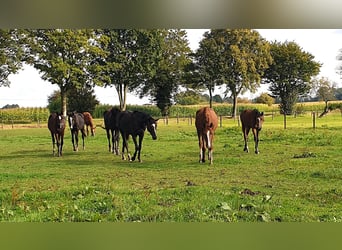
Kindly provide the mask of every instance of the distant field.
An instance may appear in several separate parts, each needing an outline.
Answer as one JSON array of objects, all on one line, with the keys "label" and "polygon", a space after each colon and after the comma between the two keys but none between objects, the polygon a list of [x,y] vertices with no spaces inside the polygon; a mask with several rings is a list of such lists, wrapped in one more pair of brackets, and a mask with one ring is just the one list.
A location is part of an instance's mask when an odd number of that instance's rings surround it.
[{"label": "distant field", "polygon": [[[218,222],[269,221],[289,222],[298,221],[342,221],[342,154],[342,117],[339,111],[316,120],[316,129],[312,129],[312,117],[310,113],[298,117],[291,116],[287,117],[287,129],[283,130],[283,117],[279,115],[266,117],[259,147],[260,155],[243,152],[243,140],[238,121],[225,116],[216,133],[213,165],[198,163],[198,144],[194,124],[188,118],[170,119],[167,126],[161,119],[158,128],[158,139],[154,142],[147,133],[143,143],[142,156],[143,163],[122,161],[121,157],[109,154],[105,131],[99,127],[96,136],[87,138],[85,151],[73,152],[69,128],[66,132],[64,154],[61,158],[52,156],[51,138],[45,124],[41,124],[41,128],[0,128],[0,221],[94,221],[199,222],[214,221]],[[250,149],[255,145],[250,136]],[[99,125],[103,122],[99,118],[95,123]],[[132,140],[128,146],[133,150]]]}]

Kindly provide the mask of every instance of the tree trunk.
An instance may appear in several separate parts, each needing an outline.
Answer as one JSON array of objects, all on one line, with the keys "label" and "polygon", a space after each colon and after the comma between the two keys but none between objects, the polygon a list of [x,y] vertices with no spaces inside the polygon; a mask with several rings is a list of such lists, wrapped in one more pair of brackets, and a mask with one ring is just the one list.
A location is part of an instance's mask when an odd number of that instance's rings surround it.
[{"label": "tree trunk", "polygon": [[233,95],[232,98],[233,96],[233,100],[232,113],[232,118],[235,118],[237,114],[237,95]]},{"label": "tree trunk", "polygon": [[209,105],[211,109],[212,107],[212,98],[213,100],[212,95],[212,90],[213,89],[209,88]]},{"label": "tree trunk", "polygon": [[67,115],[67,99],[66,92],[63,87],[60,88],[61,96],[61,113],[64,114],[62,115],[66,117]]},{"label": "tree trunk", "polygon": [[127,92],[128,86],[124,84],[118,84],[117,86],[116,84],[116,89],[118,94],[119,100],[119,106],[121,107],[119,107],[121,111],[125,111],[126,109],[126,104]]}]

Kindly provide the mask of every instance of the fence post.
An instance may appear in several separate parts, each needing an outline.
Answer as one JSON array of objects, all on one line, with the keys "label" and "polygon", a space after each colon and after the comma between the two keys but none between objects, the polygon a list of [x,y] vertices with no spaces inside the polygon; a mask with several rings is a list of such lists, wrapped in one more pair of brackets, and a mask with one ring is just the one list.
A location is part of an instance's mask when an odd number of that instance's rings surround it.
[{"label": "fence post", "polygon": [[179,124],[179,114],[177,112],[177,124]]},{"label": "fence post", "polygon": [[220,126],[222,129],[222,115],[220,115]]},{"label": "fence post", "polygon": [[316,127],[316,113],[314,112],[312,113],[313,121],[313,129],[317,128]]}]

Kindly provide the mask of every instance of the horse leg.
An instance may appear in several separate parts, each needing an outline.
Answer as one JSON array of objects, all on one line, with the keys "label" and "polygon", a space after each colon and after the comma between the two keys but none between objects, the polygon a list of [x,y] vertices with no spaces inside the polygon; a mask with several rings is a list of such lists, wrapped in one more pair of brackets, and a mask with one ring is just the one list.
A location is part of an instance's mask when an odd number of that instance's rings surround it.
[{"label": "horse leg", "polygon": [[55,138],[53,133],[51,132],[52,141],[53,151],[53,157],[55,154]]},{"label": "horse leg", "polygon": [[109,152],[111,152],[111,148],[110,137],[110,133],[109,129],[106,129],[106,133],[108,142],[108,146]]},{"label": "horse leg", "polygon": [[114,131],[114,140],[113,144],[114,148],[113,154],[115,150],[115,154],[118,155],[119,155],[119,145],[120,135],[118,130],[114,130],[113,133]]},{"label": "horse leg", "polygon": [[74,151],[78,151],[78,130],[74,132],[75,140]]},{"label": "horse leg", "polygon": [[142,143],[144,135],[145,134],[143,134],[139,136],[139,145],[138,158],[139,162],[142,162],[140,156],[142,147]]},{"label": "horse leg", "polygon": [[208,158],[210,162],[211,165],[213,162],[213,146],[212,144],[213,140],[213,136],[210,132],[209,129],[207,133],[208,147]]},{"label": "horse leg", "polygon": [[82,145],[84,151],[85,149],[85,144],[84,139],[86,136],[86,134],[84,128],[81,130],[82,140]]},{"label": "horse leg", "polygon": [[[115,144],[115,138],[116,134],[115,136],[115,130],[113,129],[111,129],[111,137],[112,145],[110,150],[114,155],[116,145]],[[110,143],[109,144],[110,146]]]},{"label": "horse leg", "polygon": [[134,161],[135,161],[136,156],[139,150],[139,147],[137,143],[136,135],[133,136],[132,134],[132,138],[135,146],[135,151],[131,160]]},{"label": "horse leg", "polygon": [[244,143],[244,151],[248,152],[247,153],[249,152],[248,143],[248,136],[250,128],[245,128],[244,126],[243,130],[244,140],[245,145]]},{"label": "horse leg", "polygon": [[64,141],[63,137],[64,139],[64,131],[60,136],[60,145],[59,152],[59,156],[62,156],[62,150]]},{"label": "horse leg", "polygon": [[200,132],[198,130],[197,132],[198,136],[199,150],[200,148],[199,159],[199,163],[202,163],[203,154],[202,149],[202,136]]},{"label": "horse leg", "polygon": [[258,145],[259,139],[258,137],[259,131],[258,131],[255,129],[251,130],[253,131],[255,146],[255,153],[258,154],[259,154]]},{"label": "horse leg", "polygon": [[128,137],[125,133],[121,133],[123,141],[122,144],[122,160],[125,160],[125,154],[124,156],[125,148],[126,148],[127,155],[128,157],[129,162],[131,159],[130,155],[128,151]]}]

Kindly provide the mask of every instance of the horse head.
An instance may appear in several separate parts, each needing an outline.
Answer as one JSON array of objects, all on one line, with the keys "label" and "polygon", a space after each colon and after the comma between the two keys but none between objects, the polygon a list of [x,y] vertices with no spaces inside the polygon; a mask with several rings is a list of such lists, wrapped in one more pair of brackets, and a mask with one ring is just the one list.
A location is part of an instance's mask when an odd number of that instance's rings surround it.
[{"label": "horse head", "polygon": [[262,112],[257,111],[256,119],[256,123],[255,126],[258,131],[259,131],[263,128],[262,127],[264,120],[264,113]]},{"label": "horse head", "polygon": [[75,126],[77,129],[76,118],[76,111],[72,112],[68,112],[68,121],[71,131]]},{"label": "horse head", "polygon": [[61,114],[57,114],[57,130],[60,131],[64,130],[65,128],[66,123],[65,125],[65,119],[63,115]]},{"label": "horse head", "polygon": [[156,140],[157,138],[156,129],[157,131],[157,121],[160,119],[154,119],[151,117],[149,117],[146,122],[146,126],[148,131],[151,135],[153,140]]}]

